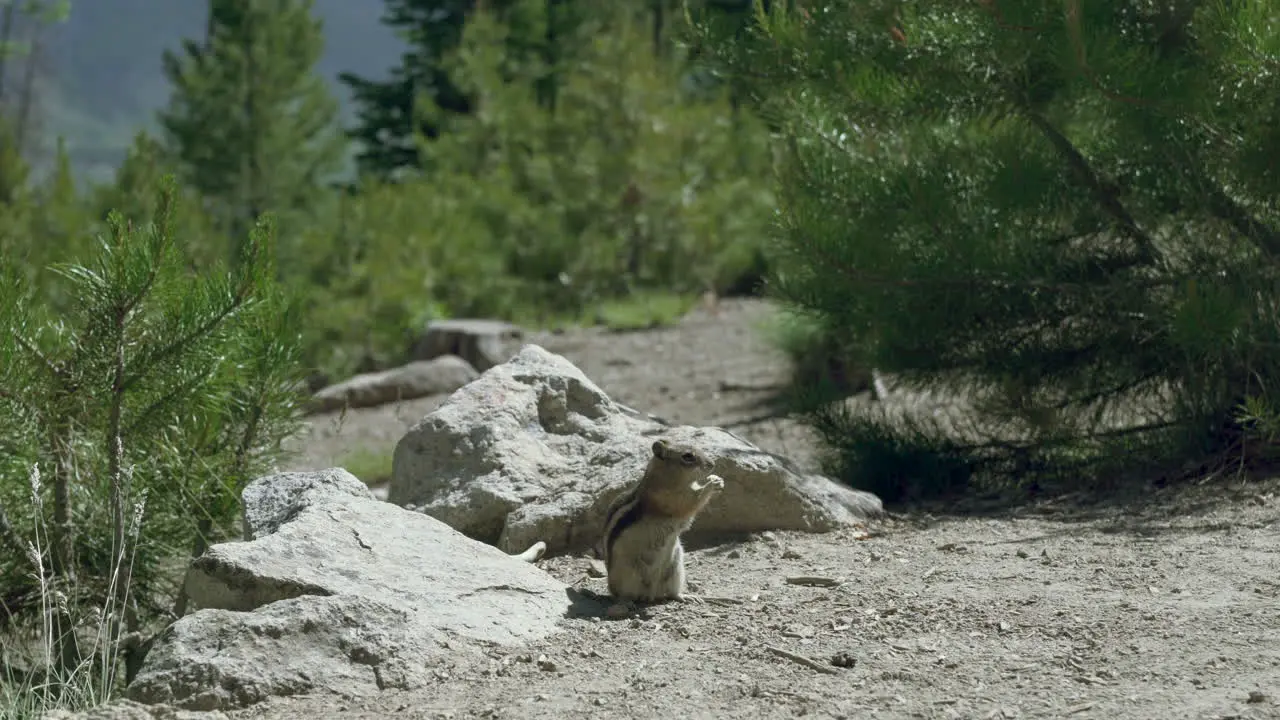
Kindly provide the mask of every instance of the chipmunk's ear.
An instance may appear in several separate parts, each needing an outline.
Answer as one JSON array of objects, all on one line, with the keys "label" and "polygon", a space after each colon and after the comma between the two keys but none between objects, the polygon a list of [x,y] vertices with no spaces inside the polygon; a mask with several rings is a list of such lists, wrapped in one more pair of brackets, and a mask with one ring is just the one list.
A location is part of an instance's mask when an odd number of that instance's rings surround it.
[{"label": "chipmunk's ear", "polygon": [[665,439],[659,439],[652,445],[652,452],[656,458],[663,459],[668,448],[667,443]]}]

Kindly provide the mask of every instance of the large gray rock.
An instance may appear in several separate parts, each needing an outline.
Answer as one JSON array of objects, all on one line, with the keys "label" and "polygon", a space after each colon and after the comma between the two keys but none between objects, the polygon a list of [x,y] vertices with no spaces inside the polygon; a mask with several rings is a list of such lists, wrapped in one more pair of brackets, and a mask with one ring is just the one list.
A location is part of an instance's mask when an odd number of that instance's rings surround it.
[{"label": "large gray rock", "polygon": [[300,479],[305,473],[286,473],[255,481],[245,493],[246,513],[255,516],[251,541],[216,545],[191,563],[185,583],[194,612],[180,619],[157,638],[127,696],[133,700],[197,710],[218,710],[242,706],[270,697],[323,690],[353,695],[372,694],[388,688],[417,688],[431,682],[433,670],[450,655],[492,645],[515,645],[551,634],[570,603],[565,586],[535,566],[466,537],[437,520],[362,495],[336,470]]},{"label": "large gray rock", "polygon": [[475,379],[479,374],[468,362],[454,355],[446,355],[429,360],[414,361],[400,367],[383,371],[358,375],[320,390],[310,400],[307,408],[310,413],[330,412],[347,407],[353,408],[368,407],[433,395],[449,393]]},{"label": "large gray rock", "polygon": [[803,473],[784,458],[768,453],[720,428],[669,427],[614,402],[569,361],[533,344],[525,346],[513,359],[482,374],[409,430],[396,447],[388,501],[439,519],[466,534],[510,552],[519,552],[537,540],[546,541],[549,552],[580,551],[596,545],[608,504],[643,472],[655,437],[694,443],[717,460],[713,472],[726,479],[726,488],[698,518],[688,537],[770,530],[830,531],[883,513],[880,499],[868,493],[855,491],[821,476]]}]

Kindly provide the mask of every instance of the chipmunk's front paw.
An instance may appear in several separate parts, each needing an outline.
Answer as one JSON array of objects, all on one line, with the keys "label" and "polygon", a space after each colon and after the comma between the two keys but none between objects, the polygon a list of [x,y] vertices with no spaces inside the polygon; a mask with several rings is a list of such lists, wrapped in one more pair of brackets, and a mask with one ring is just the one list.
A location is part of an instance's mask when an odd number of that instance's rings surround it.
[{"label": "chipmunk's front paw", "polygon": [[696,482],[692,484],[692,488],[695,492],[704,493],[713,493],[722,491],[725,487],[725,481],[720,476],[712,474],[706,477],[705,482],[701,483]]}]

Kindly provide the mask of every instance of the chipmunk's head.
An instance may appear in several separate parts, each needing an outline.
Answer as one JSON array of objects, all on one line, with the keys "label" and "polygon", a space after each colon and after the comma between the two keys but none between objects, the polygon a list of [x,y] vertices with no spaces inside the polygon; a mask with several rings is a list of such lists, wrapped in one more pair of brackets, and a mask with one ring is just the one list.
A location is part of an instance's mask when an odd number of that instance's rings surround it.
[{"label": "chipmunk's head", "polygon": [[701,451],[691,445],[683,443],[676,443],[663,439],[659,439],[652,445],[652,450],[655,460],[673,469],[677,469],[689,474],[708,474],[714,466],[714,461]]}]

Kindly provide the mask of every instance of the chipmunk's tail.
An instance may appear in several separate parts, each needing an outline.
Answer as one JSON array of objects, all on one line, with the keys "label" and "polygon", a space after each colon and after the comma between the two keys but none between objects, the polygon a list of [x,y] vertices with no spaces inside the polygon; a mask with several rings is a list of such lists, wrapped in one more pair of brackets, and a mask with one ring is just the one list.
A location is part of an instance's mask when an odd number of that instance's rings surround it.
[{"label": "chipmunk's tail", "polygon": [[530,563],[534,562],[540,558],[546,551],[546,543],[542,541],[538,541],[521,553],[511,555],[514,557]]}]

